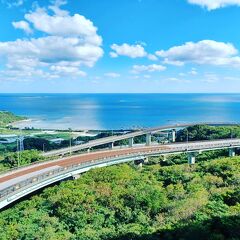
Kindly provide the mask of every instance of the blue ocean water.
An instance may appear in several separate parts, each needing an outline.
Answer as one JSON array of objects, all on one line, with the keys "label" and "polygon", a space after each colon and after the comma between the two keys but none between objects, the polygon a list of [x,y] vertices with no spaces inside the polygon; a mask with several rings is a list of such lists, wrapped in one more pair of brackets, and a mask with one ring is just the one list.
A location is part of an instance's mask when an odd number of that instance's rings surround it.
[{"label": "blue ocean water", "polygon": [[151,127],[166,124],[209,121],[226,122],[240,122],[240,94],[0,94],[0,110],[7,110],[19,115],[22,115],[32,119],[34,121],[21,123],[21,127],[26,126],[53,129],[59,128],[62,129],[120,129],[144,127]]}]

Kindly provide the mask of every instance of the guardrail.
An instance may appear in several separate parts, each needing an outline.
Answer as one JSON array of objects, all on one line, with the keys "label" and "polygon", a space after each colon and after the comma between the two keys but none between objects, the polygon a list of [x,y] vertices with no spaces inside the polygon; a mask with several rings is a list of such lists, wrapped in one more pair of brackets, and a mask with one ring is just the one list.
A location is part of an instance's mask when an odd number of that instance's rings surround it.
[{"label": "guardrail", "polygon": [[[4,189],[0,191],[0,204],[0,208],[6,206],[7,202],[1,207],[1,202],[8,201],[8,204],[23,196],[18,197],[14,200],[6,200],[13,196],[18,194],[30,188],[35,185],[39,184],[39,188],[36,188],[32,191],[29,190],[25,195],[36,190],[55,182],[71,177],[75,173],[79,172],[84,172],[95,167],[102,166],[107,166],[120,163],[136,160],[143,159],[148,156],[159,155],[164,155],[178,153],[188,152],[205,151],[217,149],[230,148],[235,148],[240,147],[240,140],[232,140],[226,141],[222,141],[214,142],[206,144],[206,142],[200,143],[184,143],[173,145],[168,145],[168,148],[164,149],[156,146],[151,149],[140,149],[139,151],[132,153],[128,153],[124,155],[117,155],[109,157],[101,158],[91,161],[83,163],[75,164],[64,167],[60,167],[56,169],[37,175],[21,181],[18,183]],[[48,181],[46,185],[43,184]]]},{"label": "guardrail", "polygon": [[[172,125],[167,125],[158,127],[150,128],[145,128],[141,130],[121,135],[110,136],[103,138],[97,139],[75,146],[71,146],[71,151],[78,151],[89,148],[104,145],[110,143],[127,139],[133,137],[144,135],[148,133],[155,133],[160,131],[165,130],[180,128],[192,126],[197,125],[203,125],[216,126],[227,125],[231,126],[235,125],[239,125],[239,123],[235,122],[230,122],[226,123],[222,122],[200,122],[196,123],[183,123]],[[48,156],[59,155],[64,154],[70,152],[70,148],[64,148],[62,149],[54,150],[44,153],[43,156]]]},{"label": "guardrail", "polygon": [[114,164],[114,162],[123,161],[129,161],[135,158],[134,160],[143,159],[143,157],[139,156],[139,153],[135,153],[128,156],[123,157],[115,156],[116,157],[103,158],[88,162],[70,165],[65,167],[60,167],[56,169],[37,175],[36,175],[25,180],[23,180],[18,183],[4,189],[0,191],[0,202],[6,198],[9,197],[14,194],[19,192],[33,184],[39,183],[51,178],[62,175],[65,175],[67,176],[63,178],[65,178],[72,175],[67,175],[65,174],[70,173],[71,173],[76,170],[87,168],[91,168],[96,167],[101,164],[107,164],[111,163]]}]

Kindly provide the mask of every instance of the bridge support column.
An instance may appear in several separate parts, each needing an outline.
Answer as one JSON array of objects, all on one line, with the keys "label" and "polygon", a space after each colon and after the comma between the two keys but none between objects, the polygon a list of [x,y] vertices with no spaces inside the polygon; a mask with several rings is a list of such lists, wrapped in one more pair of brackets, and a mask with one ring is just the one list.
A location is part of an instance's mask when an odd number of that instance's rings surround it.
[{"label": "bridge support column", "polygon": [[87,152],[90,153],[90,148],[89,149],[88,147]]},{"label": "bridge support column", "polygon": [[174,128],[171,133],[171,140],[172,142],[176,142],[176,131]]},{"label": "bridge support column", "polygon": [[113,149],[114,145],[114,142],[110,143],[109,144],[109,149]]},{"label": "bridge support column", "polygon": [[129,147],[133,147],[134,142],[134,138],[129,138]]},{"label": "bridge support column", "polygon": [[196,161],[196,156],[199,154],[195,152],[190,152],[192,153],[188,153],[188,162],[190,165],[194,165]]},{"label": "bridge support column", "polygon": [[148,163],[149,162],[149,158],[147,157],[145,157],[144,162],[144,163]]},{"label": "bridge support column", "polygon": [[150,146],[151,144],[151,133],[147,133],[149,134],[146,134],[146,146]]},{"label": "bridge support column", "polygon": [[163,155],[163,160],[164,162],[167,161],[167,155]]},{"label": "bridge support column", "polygon": [[75,180],[76,180],[80,178],[82,176],[80,174],[77,174],[72,176],[74,181]]},{"label": "bridge support column", "polygon": [[235,152],[235,148],[230,148],[229,151],[229,157],[235,157],[236,153]]}]

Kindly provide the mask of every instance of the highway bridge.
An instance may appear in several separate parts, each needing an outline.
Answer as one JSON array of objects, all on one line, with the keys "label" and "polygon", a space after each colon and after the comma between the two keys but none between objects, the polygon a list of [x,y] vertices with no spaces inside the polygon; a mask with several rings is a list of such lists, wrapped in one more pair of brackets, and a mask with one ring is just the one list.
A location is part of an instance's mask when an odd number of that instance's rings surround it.
[{"label": "highway bridge", "polygon": [[167,125],[153,128],[149,128],[121,135],[115,136],[111,136],[94,140],[90,141],[86,143],[66,148],[64,148],[43,153],[42,155],[46,157],[54,156],[59,155],[57,156],[63,155],[74,152],[77,152],[83,150],[90,150],[91,148],[103,145],[109,145],[110,148],[113,148],[115,142],[123,140],[129,140],[129,147],[133,147],[134,143],[134,138],[140,136],[146,135],[146,145],[149,146],[151,145],[151,135],[157,133],[168,130],[171,137],[171,142],[175,142],[176,136],[176,129],[179,129],[191,126],[200,125],[218,126],[229,125],[227,126],[234,125],[238,125],[237,123],[233,123],[207,122],[199,122],[197,123],[187,123],[171,125]]},{"label": "highway bridge", "polygon": [[235,156],[235,149],[240,147],[240,139],[224,139],[226,140],[205,141],[197,142],[177,143],[165,144],[167,145],[145,146],[137,147],[135,146],[122,149],[103,150],[89,153],[83,153],[77,156],[58,159],[35,164],[19,168],[0,175],[0,209],[29,194],[42,188],[65,179],[74,178],[78,178],[80,174],[88,171],[93,168],[102,167],[134,161],[137,164],[141,164],[150,156],[166,155],[180,153],[187,153],[189,164],[194,164],[196,155],[204,151],[220,149],[229,149],[229,156],[231,157]]}]

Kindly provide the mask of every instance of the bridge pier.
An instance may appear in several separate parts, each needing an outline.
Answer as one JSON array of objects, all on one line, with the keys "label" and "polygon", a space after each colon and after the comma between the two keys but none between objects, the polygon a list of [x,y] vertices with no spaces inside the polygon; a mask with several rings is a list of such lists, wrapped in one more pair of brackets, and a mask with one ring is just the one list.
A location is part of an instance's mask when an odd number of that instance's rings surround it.
[{"label": "bridge pier", "polygon": [[145,162],[143,163],[148,163],[149,162],[149,158],[147,157],[145,157],[143,161]]},{"label": "bridge pier", "polygon": [[191,152],[189,153],[188,154],[188,162],[190,165],[194,165],[196,161],[196,156],[199,154],[196,152]]},{"label": "bridge pier", "polygon": [[173,143],[176,142],[176,131],[174,128],[171,133],[171,140]]},{"label": "bridge pier", "polygon": [[151,144],[151,133],[147,133],[146,136],[146,146],[150,146]]},{"label": "bridge pier", "polygon": [[133,147],[134,143],[134,138],[132,137],[133,138],[129,138],[129,147]]},{"label": "bridge pier", "polygon": [[110,143],[109,144],[109,149],[113,149],[114,145],[114,142]]},{"label": "bridge pier", "polygon": [[80,178],[82,176],[79,174],[74,175],[72,176],[73,180],[76,180]]},{"label": "bridge pier", "polygon": [[236,148],[229,148],[229,157],[235,157],[236,154],[235,149]]}]

